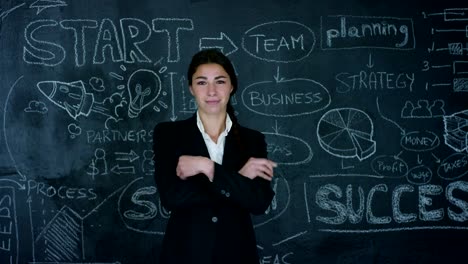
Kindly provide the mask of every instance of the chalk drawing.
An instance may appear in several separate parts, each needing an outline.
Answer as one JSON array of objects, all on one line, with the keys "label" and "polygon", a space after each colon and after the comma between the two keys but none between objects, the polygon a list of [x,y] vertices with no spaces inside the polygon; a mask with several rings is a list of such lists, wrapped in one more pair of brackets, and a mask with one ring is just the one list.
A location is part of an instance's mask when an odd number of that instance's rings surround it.
[{"label": "chalk drawing", "polygon": [[151,70],[145,69],[140,69],[131,74],[128,81],[127,86],[128,92],[130,97],[129,100],[129,106],[128,113],[129,117],[134,118],[138,117],[139,113],[145,108],[154,102],[158,97],[161,90],[161,80],[158,74]]},{"label": "chalk drawing", "polygon": [[445,131],[444,136],[445,144],[454,150],[458,152],[464,151],[468,152],[468,110],[464,110],[453,114],[452,115],[444,116],[444,129]]},{"label": "chalk drawing", "polygon": [[205,49],[214,48],[220,49],[222,53],[227,56],[237,51],[239,49],[238,48],[230,38],[223,32],[221,32],[219,38],[212,38],[204,37],[200,38],[199,43],[199,49],[201,50]]},{"label": "chalk drawing", "polygon": [[257,59],[269,62],[289,63],[299,61],[308,57],[314,49],[315,43],[315,33],[308,27],[301,23],[293,21],[273,21],[254,26],[245,32],[242,41],[242,47],[248,54]]},{"label": "chalk drawing", "polygon": [[376,143],[373,139],[374,133],[374,128],[373,123],[369,116],[364,112],[358,109],[352,108],[337,108],[329,111],[322,116],[317,126],[317,137],[322,148],[331,155],[342,158],[357,158],[361,161],[373,155],[376,150]]},{"label": "chalk drawing", "polygon": [[31,3],[32,4],[28,7],[32,9],[35,8],[37,9],[36,14],[37,15],[41,13],[43,11],[47,9],[52,8],[58,7],[67,6],[67,4],[65,1],[59,0],[38,0]]},{"label": "chalk drawing", "polygon": [[30,113],[37,113],[44,114],[48,112],[48,109],[44,103],[40,101],[39,101],[34,100],[29,102],[28,107],[24,109],[25,112]]}]

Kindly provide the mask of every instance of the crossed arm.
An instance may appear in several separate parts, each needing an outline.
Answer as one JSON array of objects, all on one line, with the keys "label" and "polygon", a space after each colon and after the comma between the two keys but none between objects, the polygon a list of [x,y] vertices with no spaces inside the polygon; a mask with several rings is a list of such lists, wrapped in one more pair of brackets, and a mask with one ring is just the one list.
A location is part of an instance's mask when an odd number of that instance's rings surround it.
[{"label": "crossed arm", "polygon": [[276,163],[266,158],[266,144],[263,138],[257,142],[261,144],[258,148],[258,153],[251,153],[251,157],[242,167],[239,171],[234,171],[214,162],[207,157],[182,155],[178,157],[164,136],[164,131],[154,130],[154,143],[155,177],[161,200],[164,206],[169,210],[173,210],[179,207],[187,207],[197,205],[209,204],[218,199],[226,199],[240,206],[254,214],[263,214],[268,207],[275,193],[271,190],[270,183]]},{"label": "crossed arm", "polygon": [[[213,182],[215,163],[207,157],[199,156],[194,156],[184,155],[179,157],[178,164],[177,163],[176,173],[179,178],[183,180],[201,173],[205,175],[211,182]],[[257,177],[260,177],[266,180],[271,181],[273,176],[273,169],[277,166],[276,163],[272,161],[265,158],[257,158],[251,157],[243,167],[239,170],[239,174],[252,180]]]}]

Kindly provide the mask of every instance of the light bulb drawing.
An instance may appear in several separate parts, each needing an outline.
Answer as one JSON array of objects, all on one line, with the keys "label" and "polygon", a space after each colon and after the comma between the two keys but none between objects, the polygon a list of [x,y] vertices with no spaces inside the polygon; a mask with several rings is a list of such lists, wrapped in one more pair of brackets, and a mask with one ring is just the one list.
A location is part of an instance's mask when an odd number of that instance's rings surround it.
[{"label": "light bulb drawing", "polygon": [[129,94],[129,104],[128,113],[129,117],[134,118],[138,117],[141,111],[156,100],[161,90],[161,80],[158,74],[153,71],[146,69],[139,69],[133,73],[129,78],[128,82],[127,87]]}]

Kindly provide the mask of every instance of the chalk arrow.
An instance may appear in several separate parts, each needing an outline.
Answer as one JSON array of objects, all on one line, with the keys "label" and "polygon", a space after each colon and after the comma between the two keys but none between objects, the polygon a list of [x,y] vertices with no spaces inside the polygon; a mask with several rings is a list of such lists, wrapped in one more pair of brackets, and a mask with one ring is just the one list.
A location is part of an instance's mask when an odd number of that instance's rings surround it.
[{"label": "chalk arrow", "polygon": [[238,48],[234,43],[225,33],[221,32],[219,38],[201,38],[199,42],[199,48],[200,50],[210,48],[217,48],[221,50],[226,56],[235,52],[239,49]]},{"label": "chalk arrow", "polygon": [[284,78],[282,77],[280,77],[279,69],[279,65],[277,68],[277,72],[275,76],[274,77],[274,81],[275,79],[276,83],[279,83],[284,81]]},{"label": "chalk arrow", "polygon": [[13,185],[15,185],[19,186],[19,190],[25,190],[26,188],[25,184],[20,184],[19,182],[9,179],[0,179],[0,186],[4,186],[6,182],[13,183]]},{"label": "chalk arrow", "polygon": [[369,54],[369,60],[368,64],[365,65],[369,68],[373,68],[374,66],[373,62],[372,61],[372,54]]},{"label": "chalk arrow", "polygon": [[130,153],[120,152],[115,152],[115,154],[121,156],[117,158],[115,159],[117,160],[127,160],[131,162],[132,162],[138,159],[140,157],[132,150],[131,149]]},{"label": "chalk arrow", "polygon": [[170,81],[171,97],[171,115],[170,120],[173,121],[177,120],[177,117],[175,113],[175,100],[174,87],[173,76],[176,74],[172,72],[169,73],[170,77]]},{"label": "chalk arrow", "polygon": [[120,165],[116,165],[110,170],[114,173],[119,175],[122,174],[135,174],[135,168],[133,166],[123,167],[118,166]]},{"label": "chalk arrow", "polygon": [[430,154],[435,158],[436,162],[436,163],[440,163],[441,161],[439,158],[432,153]]},{"label": "chalk arrow", "polygon": [[403,152],[404,151],[400,151],[397,155],[394,155],[394,159],[399,159],[399,157]]},{"label": "chalk arrow", "polygon": [[378,112],[383,119],[393,124],[400,129],[400,133],[403,137],[404,136],[406,135],[406,131],[399,125],[394,121],[388,118],[383,115],[380,109],[379,100],[378,96],[376,99],[376,103]]}]

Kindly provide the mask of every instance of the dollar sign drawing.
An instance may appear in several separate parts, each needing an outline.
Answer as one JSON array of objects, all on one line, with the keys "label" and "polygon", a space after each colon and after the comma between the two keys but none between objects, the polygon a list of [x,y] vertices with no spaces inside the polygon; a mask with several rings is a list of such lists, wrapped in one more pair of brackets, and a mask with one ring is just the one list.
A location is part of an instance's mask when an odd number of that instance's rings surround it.
[{"label": "dollar sign drawing", "polygon": [[95,165],[95,161],[96,160],[92,159],[91,163],[88,167],[91,169],[91,172],[87,171],[87,174],[92,176],[93,181],[95,179],[95,175],[99,174],[99,170]]}]

